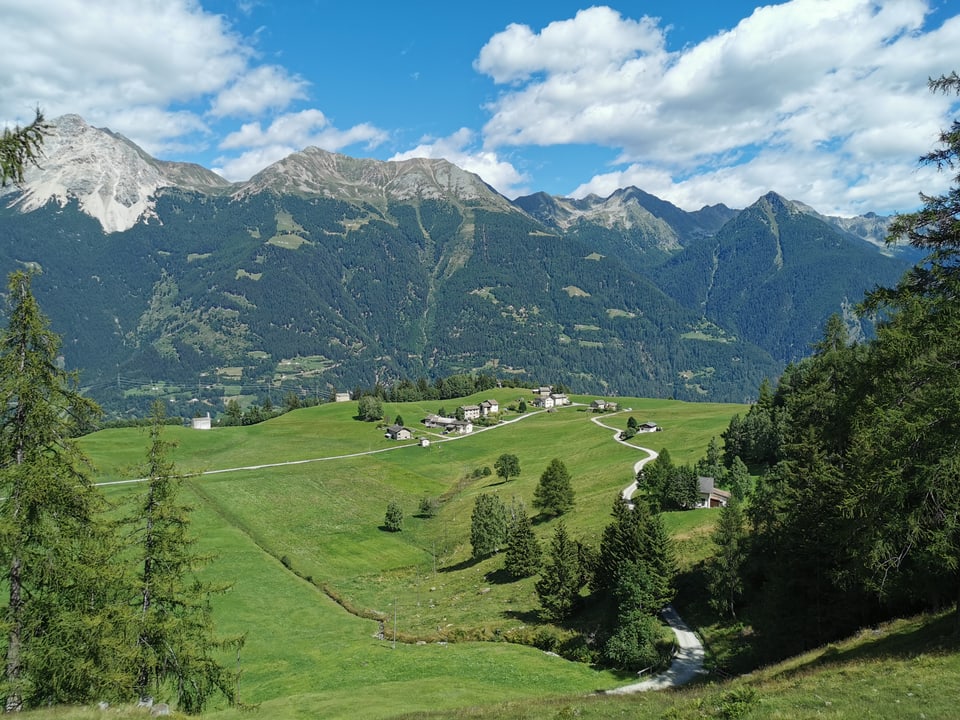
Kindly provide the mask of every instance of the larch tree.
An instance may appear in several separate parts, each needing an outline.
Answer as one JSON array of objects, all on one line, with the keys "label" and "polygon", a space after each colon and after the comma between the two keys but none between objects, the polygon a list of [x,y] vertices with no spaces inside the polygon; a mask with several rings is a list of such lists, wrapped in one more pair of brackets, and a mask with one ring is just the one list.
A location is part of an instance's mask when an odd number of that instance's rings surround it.
[{"label": "larch tree", "polygon": [[201,581],[196,573],[208,560],[196,550],[194,539],[189,534],[190,508],[177,499],[182,481],[170,456],[173,445],[162,437],[166,410],[158,399],[153,405],[145,473],[147,480],[145,494],[141,497],[130,521],[132,543],[139,551],[139,569],[136,580],[137,632],[136,690],[141,696],[168,689],[176,696],[178,707],[189,713],[201,712],[212,695],[219,693],[232,702],[235,695],[235,676],[223,668],[214,657],[214,652],[230,645],[242,645],[242,637],[224,641],[215,637],[210,601],[211,595],[222,590]]},{"label": "larch tree", "polygon": [[9,600],[3,611],[6,662],[3,680],[6,711],[15,711],[40,701],[34,693],[40,689],[48,692],[49,673],[58,674],[58,669],[43,665],[43,660],[59,653],[55,646],[64,639],[50,630],[68,620],[65,607],[82,613],[95,612],[98,608],[70,603],[70,592],[89,585],[82,576],[90,570],[76,561],[89,539],[96,534],[97,495],[89,480],[87,463],[73,439],[78,425],[84,425],[100,412],[97,406],[78,392],[76,376],[62,370],[58,363],[60,344],[32,294],[30,273],[14,272],[8,283],[9,321],[0,338],[0,498],[0,556],[6,570],[5,586]]},{"label": "larch tree", "polygon": [[47,128],[43,115],[38,108],[33,122],[23,127],[5,128],[0,136],[0,187],[5,186],[10,182],[20,185],[24,178],[24,170],[30,165],[36,165],[39,160],[44,134]]},{"label": "larch tree", "polygon": [[736,607],[744,587],[742,577],[746,555],[746,529],[745,520],[739,501],[734,498],[721,510],[718,524],[712,536],[713,541],[717,548],[716,553],[707,563],[706,567],[711,604],[718,612],[736,619]]}]

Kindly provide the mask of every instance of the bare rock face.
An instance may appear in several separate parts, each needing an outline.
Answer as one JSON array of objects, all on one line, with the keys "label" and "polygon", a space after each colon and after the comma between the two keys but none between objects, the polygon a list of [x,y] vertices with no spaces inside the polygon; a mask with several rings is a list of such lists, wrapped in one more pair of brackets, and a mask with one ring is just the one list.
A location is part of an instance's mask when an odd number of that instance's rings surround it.
[{"label": "bare rock face", "polygon": [[506,211],[516,211],[515,207],[475,174],[464,170],[445,160],[420,158],[395,162],[355,158],[309,146],[269,166],[244,183],[240,183],[232,195],[240,197],[266,191],[287,194],[336,198],[351,202],[368,203],[380,207],[391,201],[412,202],[419,200],[445,200],[467,205],[493,206]]},{"label": "bare rock face", "polygon": [[98,220],[106,233],[121,232],[140,222],[157,220],[154,199],[164,187],[210,194],[228,194],[238,199],[263,192],[332,198],[384,208],[390,202],[416,202],[420,200],[448,200],[464,206],[481,206],[514,213],[518,209],[477,176],[441,159],[414,159],[396,162],[354,158],[313,147],[294,153],[271,165],[246,182],[232,183],[198,165],[157,160],[122,135],[90,126],[79,115],[64,115],[52,121],[42,147],[40,166],[26,169],[24,186],[4,189],[10,204],[27,213],[54,201],[62,206],[76,198],[82,211]]},{"label": "bare rock face", "polygon": [[7,195],[13,195],[12,203],[25,213],[35,210],[53,201],[63,205],[76,198],[82,211],[98,220],[105,232],[118,232],[155,217],[153,198],[161,187],[177,187],[207,191],[228,186],[228,181],[199,166],[155,160],[127,139],[109,131],[92,127],[77,115],[64,115],[52,121],[43,143],[40,165],[25,170],[24,186],[7,188]]}]

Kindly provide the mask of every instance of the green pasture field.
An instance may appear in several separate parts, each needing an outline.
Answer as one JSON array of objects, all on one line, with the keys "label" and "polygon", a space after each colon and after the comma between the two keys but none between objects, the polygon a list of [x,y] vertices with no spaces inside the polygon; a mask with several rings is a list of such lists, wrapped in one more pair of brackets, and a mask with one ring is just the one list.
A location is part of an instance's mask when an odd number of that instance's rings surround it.
[{"label": "green pasture field", "polygon": [[[518,698],[496,693],[481,701],[447,702],[447,693],[438,693],[430,710],[411,712],[404,701],[391,709],[387,705],[395,697],[390,691],[382,704],[377,695],[382,685],[339,690],[329,693],[319,690],[272,700],[246,710],[232,709],[209,713],[205,716],[230,720],[236,717],[304,718],[309,717],[414,717],[426,720],[453,718],[472,720],[540,720],[546,718],[579,718],[583,720],[611,720],[622,718],[641,720],[690,720],[742,718],[746,719],[803,720],[826,717],[835,720],[899,720],[903,718],[951,720],[957,716],[956,699],[960,693],[960,655],[953,611],[947,614],[904,619],[864,631],[844,641],[825,646],[743,677],[722,683],[706,682],[678,690],[622,696],[609,696],[575,691]],[[105,717],[127,720],[146,717],[145,711],[130,707],[107,709],[58,707],[22,713],[28,720],[101,720]],[[423,686],[430,692],[432,678]],[[368,712],[372,704],[380,715]],[[378,676],[371,670],[366,681]],[[456,688],[449,693],[458,697]]]},{"label": "green pasture field", "polygon": [[[218,626],[225,634],[246,633],[247,641],[242,656],[241,703],[258,704],[268,717],[378,717],[587,693],[625,683],[629,679],[557,658],[527,645],[496,641],[529,636],[536,621],[534,579],[507,581],[499,554],[476,563],[470,559],[469,526],[475,496],[496,491],[508,503],[522,500],[531,516],[534,487],[551,458],[562,458],[573,476],[577,505],[563,520],[573,536],[596,545],[616,497],[633,479],[632,465],[645,454],[640,448],[669,449],[675,462],[694,462],[743,406],[632,399],[619,401],[631,411],[596,416],[582,406],[526,414],[522,419],[451,440],[427,431],[419,421],[427,414],[494,397],[505,407],[530,391],[502,389],[459,400],[384,405],[387,423],[399,414],[418,436],[431,438],[430,446],[385,440],[382,426],[356,421],[357,403],[333,403],[294,411],[260,425],[199,431],[171,426],[164,435],[179,444],[172,457],[186,478],[184,495],[195,507],[193,531],[218,559],[205,571],[213,579],[233,582],[232,590],[215,600]],[[148,440],[143,429],[109,429],[80,439],[97,468],[95,478],[109,498],[118,501],[141,486],[123,481],[137,478]],[[716,510],[669,514],[666,520],[686,565],[704,557]],[[611,428],[624,429],[630,416],[659,423],[665,431],[634,438],[635,449],[612,441],[613,432],[590,421],[596,417]],[[475,470],[492,464],[505,451],[519,456],[521,475],[505,484],[495,475],[474,477]],[[402,533],[389,533],[381,528],[389,501],[401,502],[405,517]],[[436,518],[416,517],[423,496],[442,500]],[[537,517],[536,532],[547,542],[559,520]],[[376,617],[383,618],[387,637],[378,641]],[[224,709],[215,716],[236,717],[242,710]],[[394,616],[399,642],[393,648]]]}]

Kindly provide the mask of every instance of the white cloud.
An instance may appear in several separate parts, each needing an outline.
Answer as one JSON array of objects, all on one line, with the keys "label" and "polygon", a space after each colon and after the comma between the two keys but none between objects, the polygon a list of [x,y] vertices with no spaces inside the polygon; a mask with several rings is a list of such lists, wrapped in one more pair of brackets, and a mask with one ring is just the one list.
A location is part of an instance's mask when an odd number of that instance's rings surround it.
[{"label": "white cloud", "polygon": [[[926,79],[960,67],[960,19],[953,18],[934,30],[923,30],[929,4],[921,0],[796,0],[759,8],[734,28],[677,51],[666,51],[666,31],[649,19],[630,20],[607,8],[591,8],[566,21],[552,23],[538,33],[515,24],[490,39],[475,62],[475,68],[508,85],[489,107],[492,115],[484,129],[484,144],[490,151],[505,146],[589,143],[620,149],[619,169],[595,177],[573,193],[619,188],[631,177],[635,184],[689,208],[716,201],[753,202],[757,193],[771,189],[818,207],[817,199],[836,209],[854,210],[868,191],[892,205],[874,209],[915,206],[917,193],[893,193],[880,182],[887,174],[878,163],[895,163],[900,173],[913,174],[917,157],[931,147],[931,129],[949,125],[950,99],[930,95],[925,88]],[[597,37],[612,38],[600,50],[591,47]],[[726,195],[740,187],[741,201]]]},{"label": "white cloud", "polygon": [[292,76],[283,68],[273,65],[255,68],[238,78],[231,86],[220,92],[212,103],[211,114],[218,117],[231,116],[255,115],[265,110],[286,108],[293,100],[306,99],[305,87],[309,84],[304,80],[296,76]]},{"label": "white cloud", "polygon": [[389,160],[399,161],[417,158],[445,159],[463,169],[476,174],[502,194],[509,198],[514,198],[530,192],[526,184],[530,179],[522,174],[509,162],[500,158],[495,152],[478,148],[476,144],[477,134],[465,127],[449,136],[437,139],[425,139],[413,149],[395,155]]},{"label": "white cloud", "polygon": [[234,182],[245,181],[267,166],[284,158],[297,150],[295,147],[283,145],[266,145],[247,151],[236,157],[221,157],[216,159],[212,170],[226,179]]},{"label": "white cloud", "polygon": [[[163,108],[217,92],[243,73],[251,54],[221,17],[206,13],[190,0],[117,0],[110,2],[81,2],[77,0],[5,0],[4,5],[4,51],[2,91],[3,114],[16,120],[38,104],[51,116],[72,112],[79,113],[89,120],[101,124],[128,108]],[[132,135],[137,128],[119,128],[110,123],[113,128]]]},{"label": "white cloud", "polygon": [[554,73],[577,72],[586,67],[599,70],[620,64],[624,59],[645,55],[657,55],[663,52],[663,35],[652,19],[645,17],[638,21],[623,18],[615,11],[607,7],[593,7],[578,12],[573,19],[550,23],[540,34],[534,34],[528,26],[512,24],[492,38],[482,49],[474,65],[477,70],[491,76],[498,83],[521,81],[541,72]]}]

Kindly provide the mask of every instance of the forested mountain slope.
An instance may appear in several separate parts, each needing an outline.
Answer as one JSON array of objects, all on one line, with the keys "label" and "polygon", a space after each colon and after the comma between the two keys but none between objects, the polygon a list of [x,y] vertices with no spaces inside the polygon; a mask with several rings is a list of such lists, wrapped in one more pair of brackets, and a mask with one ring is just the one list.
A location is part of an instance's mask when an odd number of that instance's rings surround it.
[{"label": "forested mountain slope", "polygon": [[[512,203],[474,175],[440,159],[393,163],[356,159],[311,148],[273,164],[246,183],[222,183],[206,170],[155,161],[125,139],[69,116],[55,121],[47,156],[19,188],[8,188],[0,215],[0,267],[40,267],[34,289],[64,340],[64,361],[102,401],[121,402],[125,384],[176,381],[216,407],[232,391],[255,396],[267,387],[304,394],[410,378],[482,371],[538,382],[561,382],[585,392],[736,401],[751,398],[761,378],[778,375],[784,361],[802,353],[830,313],[858,300],[863,288],[890,280],[895,263],[865,244],[843,241],[830,226],[768,198],[742,213],[719,205],[690,214],[633,187],[607,197],[572,200],[538,194]],[[309,373],[290,370],[308,357]]]},{"label": "forested mountain slope", "polygon": [[701,311],[707,319],[770,352],[780,362],[791,362],[806,356],[822,334],[824,317],[841,312],[857,336],[870,331],[870,324],[855,316],[853,308],[872,287],[893,284],[908,267],[907,261],[880,254],[874,248],[810,214],[775,193],[768,193],[723,226],[715,236],[698,238],[651,276],[663,290],[690,309]]}]

